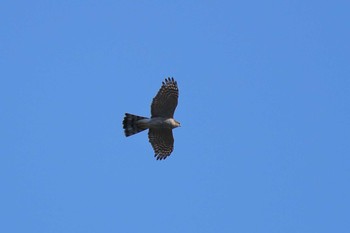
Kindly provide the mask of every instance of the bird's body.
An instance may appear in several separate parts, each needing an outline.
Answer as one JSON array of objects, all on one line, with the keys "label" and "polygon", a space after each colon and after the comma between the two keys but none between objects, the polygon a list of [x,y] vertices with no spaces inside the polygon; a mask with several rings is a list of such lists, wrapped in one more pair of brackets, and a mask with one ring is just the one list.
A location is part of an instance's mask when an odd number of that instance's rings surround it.
[{"label": "bird's body", "polygon": [[178,95],[178,91],[177,82],[172,78],[166,79],[158,93],[152,102],[151,109],[151,118],[144,117],[126,113],[123,122],[123,126],[125,134],[127,137],[140,132],[144,130],[149,129],[149,140],[155,152],[155,157],[160,160],[165,158],[170,155],[173,150],[173,145],[174,141],[172,133],[172,129],[180,126],[180,123],[176,121],[173,117],[174,112],[177,105]]},{"label": "bird's body", "polygon": [[148,128],[157,129],[161,128],[165,128],[172,129],[178,127],[180,124],[172,118],[154,117],[155,118],[145,119],[138,121],[138,123],[147,127]]},{"label": "bird's body", "polygon": [[146,129],[173,129],[180,126],[180,123],[175,120],[176,119],[170,118],[159,117],[147,118],[127,113],[124,115],[126,115],[123,122],[125,133],[127,137],[142,131]]}]

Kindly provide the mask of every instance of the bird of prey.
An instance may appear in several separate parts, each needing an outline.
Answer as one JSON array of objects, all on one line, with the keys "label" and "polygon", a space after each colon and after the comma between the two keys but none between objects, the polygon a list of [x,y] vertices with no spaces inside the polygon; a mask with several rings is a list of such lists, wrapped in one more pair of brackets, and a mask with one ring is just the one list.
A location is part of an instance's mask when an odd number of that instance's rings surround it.
[{"label": "bird of prey", "polygon": [[157,160],[161,160],[166,158],[172,153],[174,146],[174,140],[172,130],[173,129],[180,126],[180,123],[173,118],[175,110],[177,106],[179,92],[177,82],[172,78],[168,78],[163,81],[160,89],[157,94],[153,99],[151,106],[151,118],[144,117],[126,113],[123,122],[124,133],[126,137],[133,135],[149,128],[148,136]]}]

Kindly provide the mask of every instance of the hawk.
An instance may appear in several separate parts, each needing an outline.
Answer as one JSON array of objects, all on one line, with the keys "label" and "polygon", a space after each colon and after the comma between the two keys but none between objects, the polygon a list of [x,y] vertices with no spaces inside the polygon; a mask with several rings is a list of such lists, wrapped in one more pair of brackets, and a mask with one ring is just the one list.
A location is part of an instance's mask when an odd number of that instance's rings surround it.
[{"label": "hawk", "polygon": [[151,118],[144,117],[126,113],[123,122],[123,128],[126,137],[136,134],[144,130],[149,129],[148,136],[157,160],[161,160],[166,158],[172,153],[174,146],[174,140],[172,130],[173,129],[180,126],[180,123],[173,118],[175,110],[177,106],[179,92],[177,82],[172,78],[168,78],[163,81],[160,89],[157,94],[153,99],[151,106]]}]

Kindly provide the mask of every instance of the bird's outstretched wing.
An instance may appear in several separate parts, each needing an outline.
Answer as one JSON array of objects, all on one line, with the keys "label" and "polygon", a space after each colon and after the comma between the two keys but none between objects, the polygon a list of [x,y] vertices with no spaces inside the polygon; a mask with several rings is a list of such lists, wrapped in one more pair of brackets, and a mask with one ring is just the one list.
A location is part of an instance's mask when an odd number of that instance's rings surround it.
[{"label": "bird's outstretched wing", "polygon": [[154,150],[155,156],[158,159],[156,160],[160,160],[164,159],[172,153],[174,145],[174,140],[173,136],[172,131],[171,129],[149,129],[149,133],[148,134],[149,138],[149,142],[150,142]]},{"label": "bird's outstretched wing", "polygon": [[174,112],[177,106],[178,100],[179,91],[178,89],[177,82],[173,79],[175,78],[167,78],[163,83],[162,81],[162,85],[156,96],[153,99],[151,107],[151,117],[158,117],[173,118]]}]

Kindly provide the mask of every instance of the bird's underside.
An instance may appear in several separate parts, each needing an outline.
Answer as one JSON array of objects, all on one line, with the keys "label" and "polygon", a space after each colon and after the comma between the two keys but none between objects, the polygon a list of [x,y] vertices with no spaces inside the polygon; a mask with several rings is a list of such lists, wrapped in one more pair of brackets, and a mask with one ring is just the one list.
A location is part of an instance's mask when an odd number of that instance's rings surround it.
[{"label": "bird's underside", "polygon": [[178,92],[177,82],[172,78],[168,78],[163,82],[161,87],[157,94],[153,99],[151,106],[151,118],[143,117],[127,113],[125,115],[123,122],[123,126],[126,137],[136,134],[149,128],[148,137],[158,161],[166,158],[172,153],[174,146],[174,141],[172,129],[180,126],[180,123],[173,119],[174,112],[178,102]]}]

